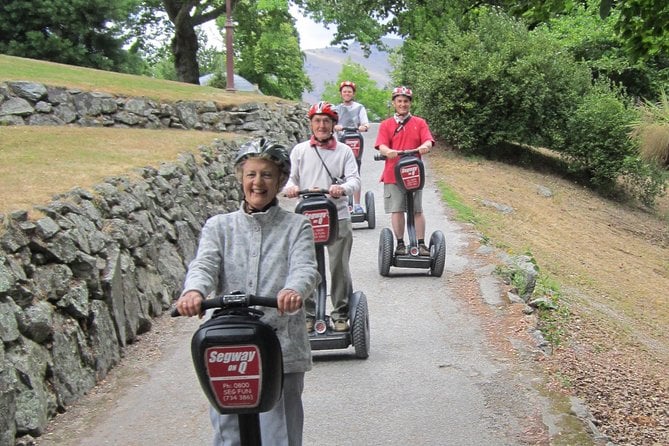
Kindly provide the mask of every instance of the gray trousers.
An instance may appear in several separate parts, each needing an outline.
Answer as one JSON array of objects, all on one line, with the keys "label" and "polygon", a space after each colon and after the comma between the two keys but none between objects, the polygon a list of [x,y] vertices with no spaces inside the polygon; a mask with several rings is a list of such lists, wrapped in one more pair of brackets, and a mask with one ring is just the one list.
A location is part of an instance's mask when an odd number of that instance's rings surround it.
[{"label": "gray trousers", "polygon": [[[302,401],[302,394],[304,386],[304,372],[300,373],[289,373],[284,375],[283,389],[282,396],[274,408],[269,411],[260,414],[261,437],[263,446],[302,446],[304,415]],[[213,446],[240,446],[240,441],[238,419],[237,415],[221,415],[214,408],[210,406],[210,417],[214,431]]]},{"label": "gray trousers", "polygon": [[[333,308],[331,314],[332,320],[348,319],[349,305],[349,297],[352,292],[352,282],[349,263],[351,254],[353,238],[352,224],[350,219],[342,219],[338,221],[338,237],[332,244],[327,246],[329,262],[330,275],[329,279],[331,299]],[[317,292],[305,299],[305,311],[308,317],[314,318],[315,314],[315,298]]]}]

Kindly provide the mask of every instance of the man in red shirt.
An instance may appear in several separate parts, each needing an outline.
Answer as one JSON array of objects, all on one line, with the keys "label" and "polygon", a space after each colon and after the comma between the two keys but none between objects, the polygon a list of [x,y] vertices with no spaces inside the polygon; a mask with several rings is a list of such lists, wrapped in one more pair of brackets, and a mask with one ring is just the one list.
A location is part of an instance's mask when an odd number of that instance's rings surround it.
[{"label": "man in red shirt", "polygon": [[[404,191],[397,185],[394,170],[399,160],[399,151],[418,149],[420,156],[429,152],[434,143],[433,137],[425,120],[410,113],[413,94],[409,88],[402,86],[395,88],[392,93],[392,101],[395,111],[394,116],[383,121],[380,125],[374,148],[387,158],[381,178],[384,185],[384,211],[391,214],[391,221],[394,234],[397,240],[395,255],[406,255],[407,251],[404,241],[406,204],[406,196]],[[419,247],[419,255],[429,257],[430,253],[425,243],[425,219],[422,208],[422,191],[415,191],[414,196],[414,218]]]}]

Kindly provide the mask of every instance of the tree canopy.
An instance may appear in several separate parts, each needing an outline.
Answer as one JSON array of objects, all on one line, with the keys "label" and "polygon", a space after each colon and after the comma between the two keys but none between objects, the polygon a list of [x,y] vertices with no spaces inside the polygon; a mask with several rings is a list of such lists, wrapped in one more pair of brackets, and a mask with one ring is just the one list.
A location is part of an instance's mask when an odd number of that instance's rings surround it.
[{"label": "tree canopy", "polygon": [[[295,100],[301,99],[303,91],[312,88],[311,82],[304,72],[304,57],[299,46],[299,38],[295,25],[295,21],[289,13],[287,1],[266,0],[260,1],[240,0],[234,10],[234,18],[237,23],[234,34],[236,53],[235,69],[239,74],[258,86],[263,93]],[[219,28],[224,24],[219,22]]]},{"label": "tree canopy", "polygon": [[643,59],[668,53],[669,47],[669,3],[658,0],[585,0],[576,2],[571,0],[435,0],[428,2],[421,0],[369,0],[362,2],[355,0],[340,0],[336,2],[326,2],[318,0],[293,0],[295,4],[316,21],[337,26],[334,43],[347,47],[346,40],[357,40],[366,50],[372,45],[380,45],[382,36],[389,33],[396,33],[403,37],[419,38],[428,34],[437,35],[447,19],[457,23],[467,19],[470,13],[484,6],[497,7],[525,21],[532,27],[545,22],[553,17],[570,13],[574,8],[587,4],[598,4],[603,18],[615,10],[620,13],[616,28],[620,36],[625,42],[633,57]]},{"label": "tree canopy", "polygon": [[139,70],[140,61],[129,52],[123,49],[124,41],[120,24],[137,9],[140,0],[119,0],[111,2],[104,0],[6,0],[0,3],[0,53],[55,62],[123,72],[135,72]]}]

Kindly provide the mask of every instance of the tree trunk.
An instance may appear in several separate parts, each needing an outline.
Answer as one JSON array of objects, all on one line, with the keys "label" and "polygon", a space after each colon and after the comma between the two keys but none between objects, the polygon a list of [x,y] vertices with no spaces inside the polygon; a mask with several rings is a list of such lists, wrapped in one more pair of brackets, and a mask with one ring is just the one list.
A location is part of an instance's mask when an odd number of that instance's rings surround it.
[{"label": "tree trunk", "polygon": [[193,26],[188,18],[181,20],[175,27],[175,35],[171,42],[174,59],[175,68],[178,80],[185,83],[199,84],[199,68],[197,59],[198,43],[197,36]]},{"label": "tree trunk", "polygon": [[198,24],[195,23],[190,15],[190,11],[197,5],[198,0],[162,0],[164,6],[170,20],[174,24],[175,30],[175,34],[171,42],[171,49],[174,56],[174,64],[177,77],[179,81],[188,83],[199,84],[199,68],[197,58],[198,42],[194,27]]}]

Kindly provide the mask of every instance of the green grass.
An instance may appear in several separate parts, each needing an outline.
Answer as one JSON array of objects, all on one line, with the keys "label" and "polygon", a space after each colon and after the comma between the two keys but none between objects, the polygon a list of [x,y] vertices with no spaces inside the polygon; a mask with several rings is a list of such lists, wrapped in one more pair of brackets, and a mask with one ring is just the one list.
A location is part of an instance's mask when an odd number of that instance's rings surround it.
[{"label": "green grass", "polygon": [[23,58],[0,54],[0,81],[31,81],[59,87],[77,88],[86,91],[95,91],[111,93],[121,96],[145,97],[160,101],[168,101],[173,102],[186,99],[191,100],[206,101],[210,100],[225,105],[235,105],[248,102],[275,103],[281,99],[270,96],[265,96],[250,92],[228,92],[224,90],[211,87],[157,79],[145,76],[138,76]]},{"label": "green grass", "polygon": [[473,210],[464,204],[462,200],[454,190],[449,187],[444,181],[438,181],[438,186],[443,200],[447,204],[455,211],[455,218],[460,221],[471,223],[478,225],[483,222],[481,218],[475,214]]}]

